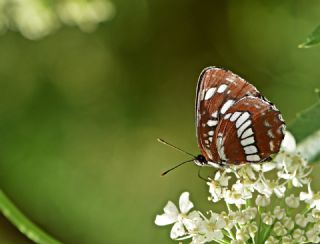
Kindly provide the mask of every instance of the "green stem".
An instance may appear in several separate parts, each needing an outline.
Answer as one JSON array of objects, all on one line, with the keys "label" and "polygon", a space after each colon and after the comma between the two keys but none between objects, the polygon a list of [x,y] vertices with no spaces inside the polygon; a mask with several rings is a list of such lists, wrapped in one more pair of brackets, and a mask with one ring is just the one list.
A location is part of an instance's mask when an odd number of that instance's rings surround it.
[{"label": "green stem", "polygon": [[264,209],[265,208],[258,206],[258,211],[259,221],[258,230],[256,243],[262,243],[261,240],[261,235],[263,230],[262,229],[262,216],[261,216],[264,211]]},{"label": "green stem", "polygon": [[4,191],[0,190],[0,210],[7,219],[23,234],[28,238],[31,240],[36,243],[47,244],[56,244],[61,243],[50,236],[29,220],[13,203],[3,192]]}]

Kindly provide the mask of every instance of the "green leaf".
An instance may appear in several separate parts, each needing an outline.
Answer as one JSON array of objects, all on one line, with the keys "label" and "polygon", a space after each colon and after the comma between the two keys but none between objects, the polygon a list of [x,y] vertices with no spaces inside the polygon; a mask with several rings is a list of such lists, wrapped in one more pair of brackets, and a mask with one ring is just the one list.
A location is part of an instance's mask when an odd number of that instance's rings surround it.
[{"label": "green leaf", "polygon": [[319,101],[309,108],[298,114],[295,120],[289,125],[288,129],[294,136],[298,145],[298,151],[302,153],[302,155],[308,159],[308,160],[313,161],[320,157],[320,101]]},{"label": "green leaf", "polygon": [[318,25],[307,38],[306,41],[298,46],[300,48],[308,48],[313,47],[320,44],[320,25]]}]

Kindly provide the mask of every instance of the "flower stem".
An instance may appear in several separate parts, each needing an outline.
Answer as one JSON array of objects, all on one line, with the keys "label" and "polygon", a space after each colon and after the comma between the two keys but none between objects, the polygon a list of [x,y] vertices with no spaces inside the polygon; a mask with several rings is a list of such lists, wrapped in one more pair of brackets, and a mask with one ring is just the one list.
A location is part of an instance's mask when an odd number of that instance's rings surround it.
[{"label": "flower stem", "polygon": [[61,243],[50,236],[29,220],[13,203],[3,192],[4,191],[0,190],[0,210],[7,219],[23,234],[28,238],[34,242],[36,243],[55,244]]}]

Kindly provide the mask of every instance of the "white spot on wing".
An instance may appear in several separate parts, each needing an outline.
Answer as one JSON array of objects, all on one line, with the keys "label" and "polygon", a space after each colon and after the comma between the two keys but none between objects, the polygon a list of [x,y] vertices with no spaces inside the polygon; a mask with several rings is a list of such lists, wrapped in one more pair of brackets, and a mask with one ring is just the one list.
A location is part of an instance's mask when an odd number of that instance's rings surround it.
[{"label": "white spot on wing", "polygon": [[230,119],[230,121],[234,122],[241,114],[241,112],[237,112],[233,113],[233,114]]},{"label": "white spot on wing", "polygon": [[270,151],[274,151],[274,146],[275,148],[274,143],[273,141],[272,141],[269,142],[270,150]]},{"label": "white spot on wing", "polygon": [[244,146],[249,145],[255,142],[254,137],[248,137],[248,138],[241,140],[241,145]]},{"label": "white spot on wing", "polygon": [[259,156],[260,155],[255,155],[257,154],[253,155],[250,155],[246,156],[246,159],[249,161],[256,161],[254,162],[259,161],[261,160]]},{"label": "white spot on wing", "polygon": [[286,126],[287,125],[283,124],[280,126],[280,129],[283,135],[284,133],[285,135]]},{"label": "white spot on wing", "polygon": [[259,151],[257,149],[256,146],[252,145],[251,145],[249,146],[244,147],[245,154],[253,154]]},{"label": "white spot on wing", "polygon": [[283,122],[284,122],[284,120],[281,114],[279,112],[278,116],[279,120]]},{"label": "white spot on wing", "polygon": [[209,89],[208,89],[205,95],[204,100],[207,100],[211,98],[214,94],[216,90],[216,88],[214,87]]},{"label": "white spot on wing", "polygon": [[230,113],[229,113],[225,115],[224,118],[225,120],[229,119],[232,114]]},{"label": "white spot on wing", "polygon": [[217,125],[218,121],[216,120],[208,120],[207,125],[209,126],[213,126]]},{"label": "white spot on wing", "polygon": [[249,120],[243,124],[237,131],[238,138],[239,137],[240,137],[245,129],[251,124],[251,120]]},{"label": "white spot on wing", "polygon": [[225,80],[229,81],[231,83],[235,81],[235,77],[233,76],[225,78]]},{"label": "white spot on wing", "polygon": [[273,106],[272,104],[271,108],[275,111],[279,111],[274,104]]},{"label": "white spot on wing", "polygon": [[239,128],[250,116],[251,115],[247,112],[245,112],[237,119],[236,124],[236,128]]},{"label": "white spot on wing", "polygon": [[214,134],[214,130],[210,130],[208,133],[209,136],[213,136]]},{"label": "white spot on wing", "polygon": [[272,129],[269,129],[267,132],[268,136],[271,138],[275,138],[274,133],[273,135]]},{"label": "white spot on wing", "polygon": [[213,114],[212,112],[212,117],[215,118],[217,118],[218,114],[218,112],[216,110]]},{"label": "white spot on wing", "polygon": [[271,127],[270,123],[266,120],[265,119],[263,123],[265,127],[269,127],[270,128]]},{"label": "white spot on wing", "polygon": [[218,151],[219,155],[221,159],[227,161],[226,155],[225,155],[224,151],[224,147],[221,147]]},{"label": "white spot on wing", "polygon": [[253,133],[253,132],[252,128],[247,128],[249,129],[245,130],[241,137],[241,138],[245,138],[252,135]]},{"label": "white spot on wing", "polygon": [[222,93],[226,90],[227,86],[226,84],[221,84],[223,85],[220,85],[217,91],[218,93]]},{"label": "white spot on wing", "polygon": [[223,114],[233,105],[235,101],[233,100],[228,100],[228,101],[224,103],[220,111],[221,113],[222,114]]}]

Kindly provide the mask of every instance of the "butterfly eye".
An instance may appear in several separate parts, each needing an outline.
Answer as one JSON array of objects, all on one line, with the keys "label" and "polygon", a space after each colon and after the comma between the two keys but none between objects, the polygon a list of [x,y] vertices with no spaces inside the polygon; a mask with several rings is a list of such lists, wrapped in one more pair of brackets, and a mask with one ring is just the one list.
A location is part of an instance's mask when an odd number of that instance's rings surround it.
[{"label": "butterfly eye", "polygon": [[270,155],[276,153],[280,150],[280,144],[284,137],[284,133],[285,127],[283,118],[278,109],[271,102],[261,95],[257,89],[252,85],[239,76],[230,71],[215,67],[208,67],[201,72],[199,79],[196,94],[196,130],[199,148],[203,157],[197,156],[197,160],[206,164],[209,162],[229,164],[255,163],[264,161],[270,158]]}]

